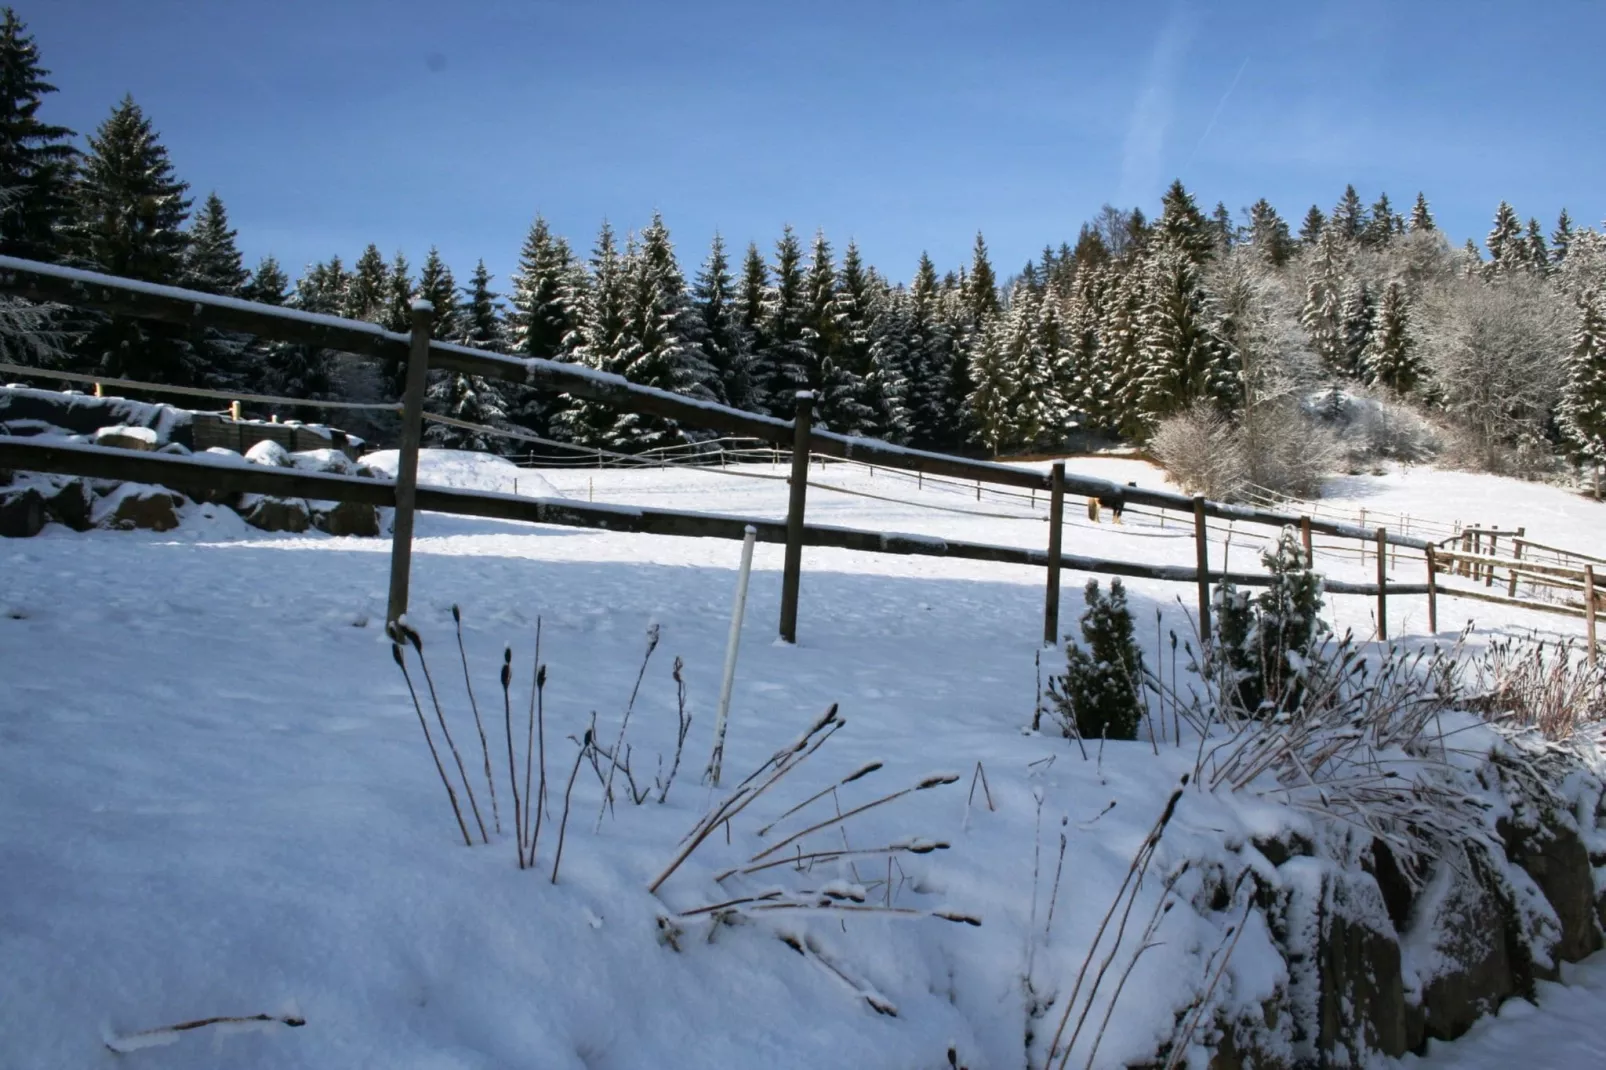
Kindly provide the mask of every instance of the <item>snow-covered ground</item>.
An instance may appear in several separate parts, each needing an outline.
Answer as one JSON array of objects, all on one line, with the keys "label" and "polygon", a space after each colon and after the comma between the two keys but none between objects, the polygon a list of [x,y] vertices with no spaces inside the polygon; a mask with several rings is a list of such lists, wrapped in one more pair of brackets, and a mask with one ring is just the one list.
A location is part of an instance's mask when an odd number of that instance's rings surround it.
[{"label": "snow-covered ground", "polygon": [[[798,647],[775,644],[782,548],[758,546],[727,744],[727,789],[837,702],[847,723],[820,752],[702,848],[652,897],[644,889],[716,794],[704,783],[739,546],[728,541],[661,538],[428,515],[418,521],[411,608],[493,844],[465,850],[383,634],[388,542],[257,533],[228,511],[196,508],[176,533],[65,532],[0,544],[0,1050],[0,1065],[586,1067],[937,1067],[950,1047],[971,1068],[1021,1065],[1028,1008],[1023,977],[1063,998],[1134,851],[1193,757],[1186,748],[1114,743],[1086,762],[1058,735],[1025,733],[1036,700],[1042,572],[982,562],[806,550]],[[858,494],[810,490],[811,521],[1005,544],[1045,545],[1045,504],[834,464],[813,478]],[[787,488],[780,469],[544,471],[426,453],[425,480],[571,498],[780,517]],[[507,761],[498,667],[512,645],[514,724],[522,724],[539,618],[551,794],[535,873],[516,869],[508,778],[498,772],[498,838],[453,636],[451,606],[460,604],[470,669],[497,770]],[[1113,1010],[1096,1066],[1145,1057],[1203,983],[1203,961],[1237,917],[1174,910]],[[1344,484],[1350,499],[1405,504],[1415,516],[1502,521],[1512,509],[1563,546],[1599,543],[1599,507],[1547,488],[1482,479],[1483,499],[1458,498],[1464,476],[1417,471]],[[580,770],[557,885],[549,881],[564,785],[591,714],[611,747],[653,623],[662,631],[628,729],[636,781],[647,785],[674,757],[677,720],[672,660],[683,657],[692,728],[667,802],[623,803],[601,818],[597,776]],[[947,851],[887,859],[713,881],[784,832],[912,784],[939,770],[962,779],[878,806],[843,826],[853,849],[919,836],[951,844]],[[927,916],[774,914],[734,927],[682,920],[677,951],[661,943],[658,916],[777,886],[819,889],[832,880],[860,885],[872,903],[979,915],[980,929]],[[1067,552],[1191,565],[1191,532],[1131,514],[1119,525],[1074,515]],[[1290,820],[1269,802],[1189,793],[1177,813],[1175,838],[1194,848]],[[1135,580],[1127,585],[1147,643],[1187,629],[1191,588]],[[1227,985],[1245,1006],[1270,993],[1275,959],[1263,929],[1243,935]],[[1569,619],[1446,600],[1440,633],[1475,615],[1481,628],[1580,632]],[[158,1036],[172,1045],[113,1056],[106,1043],[182,1021],[262,1014],[305,1018],[300,1029],[266,1022]],[[783,811],[872,760],[885,766],[760,836]],[[1076,461],[1076,470],[1152,486],[1163,479],[1138,461]],[[1426,626],[1422,599],[1391,602],[1391,633],[1418,636]],[[1371,633],[1371,599],[1334,598],[1338,623]],[[1265,532],[1232,533],[1231,567],[1251,568]],[[1085,577],[1067,576],[1062,626],[1073,631]],[[1332,560],[1331,575],[1369,580],[1373,563]],[[1501,1020],[1465,1045],[1489,1044],[1522,1022]],[[843,842],[836,828],[805,841],[815,850]],[[897,1007],[895,1017],[870,1010],[864,992]],[[1059,892],[1051,891],[1063,832],[1066,846]],[[979,764],[992,794],[969,790]]]}]

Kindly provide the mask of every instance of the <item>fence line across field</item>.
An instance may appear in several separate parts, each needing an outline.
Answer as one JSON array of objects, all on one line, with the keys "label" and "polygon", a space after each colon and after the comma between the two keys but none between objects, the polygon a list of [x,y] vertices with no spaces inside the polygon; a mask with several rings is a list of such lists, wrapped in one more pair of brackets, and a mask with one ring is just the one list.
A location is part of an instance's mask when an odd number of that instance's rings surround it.
[{"label": "fence line across field", "polygon": [[[1210,632],[1208,521],[1300,528],[1308,561],[1313,558],[1311,534],[1376,542],[1378,583],[1328,582],[1332,592],[1376,595],[1380,638],[1386,636],[1386,594],[1428,593],[1432,617],[1436,595],[1431,559],[1427,585],[1389,584],[1384,556],[1390,546],[1432,553],[1430,540],[1347,524],[1069,475],[1060,461],[1048,473],[924,451],[817,429],[812,424],[812,394],[799,393],[795,418],[789,421],[692,399],[563,362],[505,356],[430,339],[432,308],[424,301],[414,302],[410,334],[396,334],[375,325],[0,256],[0,292],[188,326],[207,326],[406,364],[406,388],[402,401],[402,436],[396,479],[388,486],[361,479],[362,489],[301,472],[288,478],[313,481],[294,496],[394,504],[391,588],[386,620],[397,620],[407,609],[414,511],[419,508],[495,517],[672,534],[739,537],[748,522],[759,526],[761,539],[786,543],[781,630],[783,639],[794,642],[803,543],[894,553],[917,553],[1047,565],[1050,591],[1057,592],[1060,568],[1198,584],[1201,635]],[[713,515],[555,503],[539,499],[449,492],[417,485],[417,459],[422,436],[424,391],[431,367],[499,378],[564,393],[624,411],[666,417],[688,428],[700,427],[770,443],[775,463],[783,446],[790,446],[789,502],[785,524]],[[1051,516],[1061,519],[1066,495],[1084,496],[1119,513],[1122,507],[1144,506],[1192,516],[1198,560],[1194,569],[1077,557],[1044,551],[804,525],[812,453],[914,474],[918,486],[928,479],[963,480],[980,501],[984,485],[1008,487],[1020,498],[1049,491]],[[0,454],[17,456],[13,467],[90,475],[154,464],[179,484],[226,491],[255,482],[264,472],[184,458],[0,441]],[[1057,597],[1045,599],[1045,636],[1057,632]],[[1265,574],[1223,575],[1248,587],[1268,582]],[[1064,524],[1050,522],[1050,544],[1058,548]],[[20,460],[47,457],[54,468]]]}]

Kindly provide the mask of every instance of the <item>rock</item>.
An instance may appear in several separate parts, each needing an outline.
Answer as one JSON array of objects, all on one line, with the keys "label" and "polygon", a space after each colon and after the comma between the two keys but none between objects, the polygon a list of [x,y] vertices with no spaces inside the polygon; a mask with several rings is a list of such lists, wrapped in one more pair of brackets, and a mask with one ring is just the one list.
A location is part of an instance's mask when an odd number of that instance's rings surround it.
[{"label": "rock", "polygon": [[158,434],[150,428],[123,425],[111,427],[102,427],[94,432],[94,445],[143,451],[152,451],[156,449],[158,441]]},{"label": "rock", "polygon": [[188,456],[192,454],[192,450],[188,447],[181,443],[175,442],[170,442],[158,448],[156,452],[163,454],[179,456]]},{"label": "rock", "polygon": [[184,502],[183,497],[162,487],[140,484],[126,483],[94,504],[92,519],[96,527],[122,530],[148,530],[160,532],[172,530],[180,525],[176,508]]},{"label": "rock", "polygon": [[312,523],[315,528],[334,536],[377,537],[380,533],[379,510],[373,506],[357,503],[312,502]]},{"label": "rock", "polygon": [[256,464],[273,467],[292,467],[290,455],[279,443],[268,440],[261,440],[247,450],[244,456],[246,460]]},{"label": "rock", "polygon": [[306,531],[311,523],[311,511],[306,500],[298,498],[281,498],[259,495],[244,495],[235,509],[250,526],[266,531],[298,533]]},{"label": "rock", "polygon": [[43,493],[44,505],[48,519],[71,528],[76,531],[87,531],[92,525],[92,509],[95,497],[85,479],[77,477],[62,480]]},{"label": "rock", "polygon": [[1399,944],[1387,917],[1380,888],[1369,876],[1337,872],[1329,876],[1322,904],[1320,945],[1317,960],[1320,988],[1318,1049],[1327,1054],[1342,1046],[1354,1054],[1363,1050],[1397,1057],[1409,1050]]},{"label": "rock", "polygon": [[1461,848],[1452,857],[1441,859],[1425,886],[1406,941],[1425,950],[1432,976],[1421,978],[1420,1011],[1411,1046],[1416,1049],[1425,1039],[1452,1040],[1466,1032],[1477,1020],[1523,989],[1511,949],[1522,937],[1518,919],[1508,916],[1501,876],[1482,851]]},{"label": "rock", "polygon": [[1594,875],[1587,850],[1575,830],[1552,812],[1544,812],[1534,827],[1526,828],[1504,819],[1496,824],[1509,860],[1529,874],[1555,912],[1561,927],[1561,937],[1554,954],[1567,961],[1581,961],[1602,947],[1602,937],[1595,899]]},{"label": "rock", "polygon": [[289,462],[299,470],[314,472],[348,475],[358,475],[361,466],[341,451],[336,449],[302,450],[289,455]]},{"label": "rock", "polygon": [[0,537],[17,538],[31,537],[40,533],[46,522],[43,496],[32,486],[0,492]]}]

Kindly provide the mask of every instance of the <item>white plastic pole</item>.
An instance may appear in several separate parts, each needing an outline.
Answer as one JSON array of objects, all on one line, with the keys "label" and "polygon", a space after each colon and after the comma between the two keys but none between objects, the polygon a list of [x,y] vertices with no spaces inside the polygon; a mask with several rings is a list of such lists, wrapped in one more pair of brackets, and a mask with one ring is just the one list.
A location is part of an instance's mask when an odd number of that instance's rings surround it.
[{"label": "white plastic pole", "polygon": [[735,594],[716,723],[714,744],[708,771],[710,781],[715,788],[719,784],[728,717],[752,561],[757,531],[750,524],[745,531],[738,581]]}]

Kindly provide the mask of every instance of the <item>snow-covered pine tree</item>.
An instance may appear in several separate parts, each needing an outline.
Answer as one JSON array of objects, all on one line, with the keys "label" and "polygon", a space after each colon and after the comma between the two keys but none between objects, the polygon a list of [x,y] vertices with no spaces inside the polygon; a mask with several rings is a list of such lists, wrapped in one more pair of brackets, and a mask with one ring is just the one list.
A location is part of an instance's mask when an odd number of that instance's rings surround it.
[{"label": "snow-covered pine tree", "polygon": [[72,176],[78,154],[72,143],[73,130],[41,121],[36,115],[44,97],[57,89],[46,80],[51,73],[41,66],[37,45],[12,8],[6,7],[0,20],[0,188],[8,199],[0,218],[0,254],[45,261],[58,260],[65,251],[62,230],[72,213]]},{"label": "snow-covered pine tree", "polygon": [[1411,232],[1430,232],[1436,229],[1430,209],[1424,193],[1418,192],[1409,220],[1408,227]]},{"label": "snow-covered pine tree", "polygon": [[906,288],[886,289],[874,298],[868,331],[870,372],[865,376],[865,403],[871,411],[871,434],[897,444],[908,443],[910,434],[910,413],[908,408],[910,356],[910,339],[914,335],[912,298]]},{"label": "snow-covered pine tree", "polygon": [[1201,264],[1213,255],[1217,242],[1215,230],[1199,209],[1191,193],[1186,190],[1180,179],[1175,179],[1162,198],[1163,211],[1155,226],[1155,236],[1190,258],[1196,264]]},{"label": "snow-covered pine tree", "polygon": [[1486,244],[1490,257],[1485,273],[1490,276],[1512,273],[1522,270],[1528,259],[1523,240],[1522,226],[1513,208],[1502,199],[1498,208],[1494,223],[1486,239]]},{"label": "snow-covered pine tree", "polygon": [[1416,344],[1412,332],[1409,302],[1403,285],[1397,281],[1390,281],[1376,310],[1374,323],[1368,343],[1362,355],[1361,365],[1365,381],[1379,384],[1401,395],[1409,394],[1419,385],[1425,370],[1416,353]]},{"label": "snow-covered pine tree", "polygon": [[1073,641],[1066,643],[1067,665],[1065,674],[1051,679],[1050,696],[1065,735],[1093,740],[1134,740],[1142,717],[1143,660],[1134,635],[1134,624],[1121,580],[1113,579],[1107,597],[1101,593],[1097,580],[1088,581],[1084,597],[1086,609],[1078,624],[1085,647]]},{"label": "snow-covered pine tree", "polygon": [[[189,212],[188,186],[174,176],[167,152],[140,108],[126,95],[90,139],[74,190],[74,212],[63,233],[74,262],[89,269],[148,282],[172,285],[181,282],[189,236],[184,228]],[[209,367],[181,327],[117,316],[93,316],[77,347],[80,364],[103,374],[177,385],[203,385],[209,382]]]},{"label": "snow-covered pine tree", "polygon": [[1332,211],[1329,222],[1340,238],[1346,241],[1358,241],[1369,221],[1369,216],[1362,204],[1353,184],[1349,184]]},{"label": "snow-covered pine tree", "polygon": [[1471,277],[1483,274],[1486,269],[1481,253],[1473,239],[1467,238],[1461,252],[1461,265],[1460,269],[1464,277]]},{"label": "snow-covered pine tree", "polygon": [[1149,271],[1147,250],[1118,274],[1106,303],[1099,330],[1099,361],[1088,396],[1096,427],[1118,433],[1128,438],[1142,438],[1148,431],[1143,415],[1144,363],[1144,311],[1148,301],[1147,288]]},{"label": "snow-covered pine tree", "polygon": [[777,244],[771,282],[765,289],[758,329],[761,345],[754,357],[754,379],[768,412],[780,418],[790,418],[795,414],[796,392],[809,389],[808,371],[811,353],[805,333],[808,327],[808,296],[805,288],[801,245],[789,224]]},{"label": "snow-covered pine tree", "polygon": [[1210,220],[1212,234],[1216,249],[1224,251],[1233,247],[1239,240],[1238,229],[1232,221],[1231,215],[1224,202],[1218,201]]},{"label": "snow-covered pine tree", "polygon": [[[398,250],[387,272],[387,279],[382,305],[374,312],[375,319],[385,330],[404,334],[411,330],[411,303],[414,293],[414,283],[406,257]],[[387,357],[381,365],[380,378],[383,388],[391,400],[399,400],[405,392],[405,364],[401,359]]]},{"label": "snow-covered pine tree", "polygon": [[[629,265],[620,254],[612,226],[604,220],[588,264],[589,274],[581,323],[575,337],[574,360],[596,370],[618,374],[629,307]],[[616,414],[611,408],[566,393],[559,396],[552,420],[552,431],[559,436],[584,446],[603,446],[610,439]]]},{"label": "snow-covered pine tree", "polygon": [[1301,245],[1308,247],[1316,245],[1327,226],[1327,218],[1320,208],[1313,204],[1309,209],[1302,223],[1299,233],[1299,241]]},{"label": "snow-covered pine tree", "polygon": [[[185,287],[223,296],[238,297],[249,277],[236,244],[237,232],[230,227],[223,203],[215,192],[209,195],[191,223],[181,282]],[[243,334],[206,327],[192,333],[191,342],[205,367],[204,379],[214,386],[230,383],[244,383],[256,377],[248,366],[251,338]]]},{"label": "snow-covered pine tree", "polygon": [[697,340],[713,371],[713,381],[709,384],[717,400],[740,408],[745,407],[749,392],[747,384],[747,361],[750,355],[740,324],[734,280],[730,273],[727,255],[722,237],[716,231],[707,257],[699,269],[693,286],[692,301],[700,321],[700,329]]},{"label": "snow-covered pine tree", "polygon": [[1274,267],[1280,267],[1287,262],[1295,249],[1288,226],[1266,198],[1261,198],[1250,207],[1247,241],[1263,261]]},{"label": "snow-covered pine tree", "polygon": [[[318,400],[329,398],[333,390],[329,352],[313,346],[282,342],[263,343],[259,359],[261,380],[267,393],[284,397]],[[338,281],[323,264],[310,267],[291,293],[287,293],[288,279],[271,256],[259,263],[251,281],[251,299],[268,304],[288,306],[302,311],[331,314],[337,306],[337,294],[328,292]],[[313,407],[282,407],[275,411],[281,417],[317,420],[320,412]]]},{"label": "snow-covered pine tree", "polygon": [[923,251],[909,292],[910,310],[906,339],[908,364],[905,403],[908,414],[910,443],[918,448],[939,449],[950,444],[962,430],[959,411],[951,401],[953,394],[955,342],[952,325],[944,310],[944,293],[940,288],[934,265]]},{"label": "snow-covered pine tree", "polygon": [[1574,236],[1574,229],[1568,212],[1565,207],[1560,210],[1557,225],[1550,237],[1551,254],[1554,264],[1559,267],[1565,262]]},{"label": "snow-covered pine tree", "polygon": [[1541,226],[1537,218],[1529,218],[1523,247],[1526,255],[1528,270],[1538,276],[1543,277],[1549,274],[1551,270],[1550,255]]},{"label": "snow-covered pine tree", "polygon": [[432,305],[431,326],[431,337],[438,340],[454,340],[459,335],[459,322],[457,301],[458,289],[451,271],[441,258],[436,247],[431,246],[420,272],[415,299],[427,301]]},{"label": "snow-covered pine tree", "polygon": [[1063,299],[1055,288],[1045,287],[1041,294],[1032,293],[1031,302],[1035,307],[1022,313],[1028,320],[1029,331],[1024,345],[1018,348],[1011,342],[1009,376],[1014,382],[1016,402],[1012,427],[1015,444],[1029,450],[1062,447],[1070,416],[1064,388],[1071,386],[1071,359],[1067,349],[1067,336],[1062,309]]},{"label": "snow-covered pine tree", "polygon": [[1008,315],[990,319],[978,338],[973,341],[970,359],[971,390],[965,401],[968,425],[972,430],[973,439],[996,458],[1007,445],[1012,444],[1016,385],[1011,376],[1010,348],[1026,346],[1030,330],[1029,322],[1020,312],[1031,296],[1030,288],[1021,287]]},{"label": "snow-covered pine tree", "polygon": [[806,307],[804,337],[809,353],[807,369],[809,387],[816,394],[815,413],[824,427],[844,433],[859,433],[871,414],[861,401],[862,383],[843,357],[843,311],[838,290],[838,279],[831,248],[822,230],[816,232],[804,281]]},{"label": "snow-covered pine tree", "polygon": [[1080,229],[1077,242],[1067,258],[1062,252],[1060,259],[1061,274],[1055,280],[1063,287],[1074,283],[1074,278],[1085,269],[1093,269],[1108,264],[1113,258],[1112,251],[1100,231],[1093,225],[1084,222]]},{"label": "snow-covered pine tree", "polygon": [[1578,301],[1578,320],[1573,335],[1566,383],[1558,414],[1563,436],[1575,461],[1593,468],[1596,497],[1601,495],[1601,469],[1606,463],[1606,302],[1598,289],[1591,288],[1580,294]]},{"label": "snow-covered pine tree", "polygon": [[1099,327],[1111,279],[1111,272],[1102,264],[1077,271],[1065,309],[1064,322],[1066,352],[1061,392],[1066,408],[1066,418],[1087,425],[1097,425],[1106,416],[1108,385],[1111,377],[1100,349]]},{"label": "snow-covered pine tree", "polygon": [[1361,375],[1362,357],[1372,336],[1375,311],[1375,304],[1369,287],[1364,279],[1353,279],[1345,288],[1342,299],[1341,314],[1343,337],[1339,370],[1345,377],[1356,378]]},{"label": "snow-covered pine tree", "polygon": [[[506,402],[498,382],[458,372],[445,372],[432,381],[426,396],[426,408],[433,413],[484,426],[496,426],[506,419]],[[490,275],[482,260],[477,263],[469,286],[463,292],[465,299],[456,307],[457,343],[500,353],[506,351],[506,336],[497,301],[498,295],[490,289]],[[425,426],[425,442],[433,447],[511,454],[519,449],[516,441],[482,431],[431,422]]]},{"label": "snow-covered pine tree", "polygon": [[[714,371],[696,342],[702,323],[694,309],[666,226],[658,213],[642,233],[639,248],[626,262],[626,305],[617,370],[632,382],[705,400],[714,399],[709,383]],[[687,433],[673,420],[651,414],[617,412],[606,444],[619,451],[634,452],[677,444],[687,440]]]},{"label": "snow-covered pine tree", "polygon": [[1345,367],[1345,339],[1342,302],[1344,266],[1342,245],[1337,231],[1324,231],[1311,255],[1306,278],[1306,297],[1300,313],[1300,321],[1309,335],[1312,350],[1329,370],[1338,375]]},{"label": "snow-covered pine tree", "polygon": [[1395,223],[1396,217],[1386,192],[1382,192],[1370,210],[1368,219],[1359,236],[1361,244],[1375,248],[1382,248],[1389,244],[1395,233]]},{"label": "snow-covered pine tree", "polygon": [[[586,305],[586,275],[564,238],[553,236],[546,221],[538,214],[524,240],[511,284],[511,310],[507,317],[508,347],[514,355],[550,360],[573,360],[579,343]],[[513,423],[538,435],[547,435],[564,402],[548,390],[534,387],[514,387],[507,397],[508,417]]]},{"label": "snow-covered pine tree", "polygon": [[1002,309],[996,274],[990,262],[989,251],[982,233],[978,230],[973,246],[972,259],[964,290],[964,301],[970,325],[978,327],[989,320],[1001,316]]},{"label": "snow-covered pine tree", "polygon": [[1143,307],[1141,348],[1143,368],[1138,401],[1144,433],[1151,433],[1161,420],[1190,406],[1195,400],[1211,400],[1227,413],[1241,407],[1241,387],[1235,355],[1215,330],[1216,308],[1202,281],[1199,266],[1186,251],[1163,241],[1156,245],[1146,265],[1145,300]]},{"label": "snow-covered pine tree", "polygon": [[382,319],[390,282],[390,270],[377,245],[370,243],[355,262],[342,314],[350,318],[374,322]]},{"label": "snow-covered pine tree", "polygon": [[735,296],[735,316],[745,350],[739,371],[740,378],[727,383],[726,388],[732,404],[756,412],[768,412],[769,402],[758,366],[758,354],[766,345],[763,333],[764,304],[769,285],[769,268],[756,244],[750,241],[746,250]]},{"label": "snow-covered pine tree", "polygon": [[882,288],[873,270],[866,267],[856,243],[851,238],[843,254],[838,283],[837,303],[839,331],[838,346],[843,366],[849,371],[858,385],[858,401],[862,408],[859,420],[860,433],[874,435],[879,422],[881,388],[872,388],[869,380],[873,370],[871,355],[871,328]]}]

